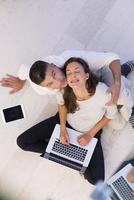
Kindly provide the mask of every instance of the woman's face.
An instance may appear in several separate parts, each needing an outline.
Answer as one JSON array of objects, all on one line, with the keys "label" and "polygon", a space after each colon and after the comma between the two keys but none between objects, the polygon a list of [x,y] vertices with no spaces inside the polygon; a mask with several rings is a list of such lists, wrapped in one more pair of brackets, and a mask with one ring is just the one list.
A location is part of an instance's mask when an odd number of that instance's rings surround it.
[{"label": "woman's face", "polygon": [[86,86],[86,81],[89,77],[89,75],[90,74],[86,73],[85,72],[82,65],[76,62],[71,62],[73,63],[68,64],[66,70],[66,76],[68,85],[72,88],[80,87],[85,86]]}]

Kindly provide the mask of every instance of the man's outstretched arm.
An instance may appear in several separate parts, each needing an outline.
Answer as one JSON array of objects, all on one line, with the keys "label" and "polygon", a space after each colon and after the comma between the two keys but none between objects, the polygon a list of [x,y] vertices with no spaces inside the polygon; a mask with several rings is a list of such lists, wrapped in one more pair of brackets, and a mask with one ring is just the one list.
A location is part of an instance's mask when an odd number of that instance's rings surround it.
[{"label": "man's outstretched arm", "polygon": [[11,88],[12,90],[11,89],[10,94],[16,93],[17,92],[22,89],[27,79],[28,81],[29,79],[29,69],[30,67],[28,65],[22,64],[19,69],[18,72],[18,74],[19,75],[15,76],[8,74],[0,80],[0,85],[3,87]]},{"label": "man's outstretched arm", "polygon": [[108,88],[107,92],[110,92],[112,94],[111,99],[107,104],[108,105],[116,104],[119,97],[120,90],[121,84],[121,72],[120,61],[118,60],[114,60],[116,61],[111,62],[109,66],[109,67],[111,70],[113,75],[114,81],[114,83]]},{"label": "man's outstretched arm", "polygon": [[17,92],[22,89],[26,81],[27,80],[22,80],[19,78],[15,76],[13,76],[9,74],[7,74],[6,77],[2,78],[0,81],[1,86],[3,87],[7,87],[12,89],[10,92],[10,94],[12,94],[16,92]]}]

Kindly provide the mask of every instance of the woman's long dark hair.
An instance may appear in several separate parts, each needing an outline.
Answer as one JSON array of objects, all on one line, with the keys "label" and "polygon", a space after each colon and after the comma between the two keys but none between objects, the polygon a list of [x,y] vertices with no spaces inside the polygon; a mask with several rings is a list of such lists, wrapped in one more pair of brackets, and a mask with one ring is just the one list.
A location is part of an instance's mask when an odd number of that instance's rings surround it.
[{"label": "woman's long dark hair", "polygon": [[[69,64],[73,62],[76,62],[80,64],[83,68],[85,72],[89,74],[89,77],[86,82],[87,89],[89,93],[90,96],[93,96],[96,90],[96,87],[98,83],[98,80],[96,76],[91,72],[87,63],[87,62],[80,58],[72,57],[66,61],[63,67],[63,71],[66,75],[66,69],[68,65]],[[64,94],[63,96],[67,110],[68,113],[74,113],[79,107],[76,101],[76,97],[71,87],[69,86],[67,86],[64,90]]]}]

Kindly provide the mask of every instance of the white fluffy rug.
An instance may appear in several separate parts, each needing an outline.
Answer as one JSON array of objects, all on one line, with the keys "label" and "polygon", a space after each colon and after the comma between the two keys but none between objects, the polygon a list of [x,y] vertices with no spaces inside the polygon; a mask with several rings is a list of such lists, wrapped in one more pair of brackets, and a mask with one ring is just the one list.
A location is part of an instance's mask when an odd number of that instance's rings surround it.
[{"label": "white fluffy rug", "polygon": [[[134,130],[130,124],[129,121],[122,129],[118,130],[112,130],[110,126],[106,126],[103,130],[102,137],[101,139],[104,156],[105,162],[105,177],[106,179],[110,177],[120,165],[121,163],[122,162],[129,159],[134,158]],[[133,99],[133,103],[134,101],[134,72],[132,72],[128,77],[129,80],[131,80],[131,91]]]}]

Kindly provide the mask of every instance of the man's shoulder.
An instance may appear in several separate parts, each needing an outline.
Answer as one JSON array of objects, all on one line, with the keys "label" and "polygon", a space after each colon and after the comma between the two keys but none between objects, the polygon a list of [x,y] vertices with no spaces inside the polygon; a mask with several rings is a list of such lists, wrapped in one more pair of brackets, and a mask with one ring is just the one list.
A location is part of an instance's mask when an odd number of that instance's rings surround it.
[{"label": "man's shoulder", "polygon": [[57,56],[53,55],[51,56],[50,56],[42,58],[42,60],[51,64],[52,63],[56,65],[56,66],[60,68],[64,65],[65,60],[61,55]]}]

